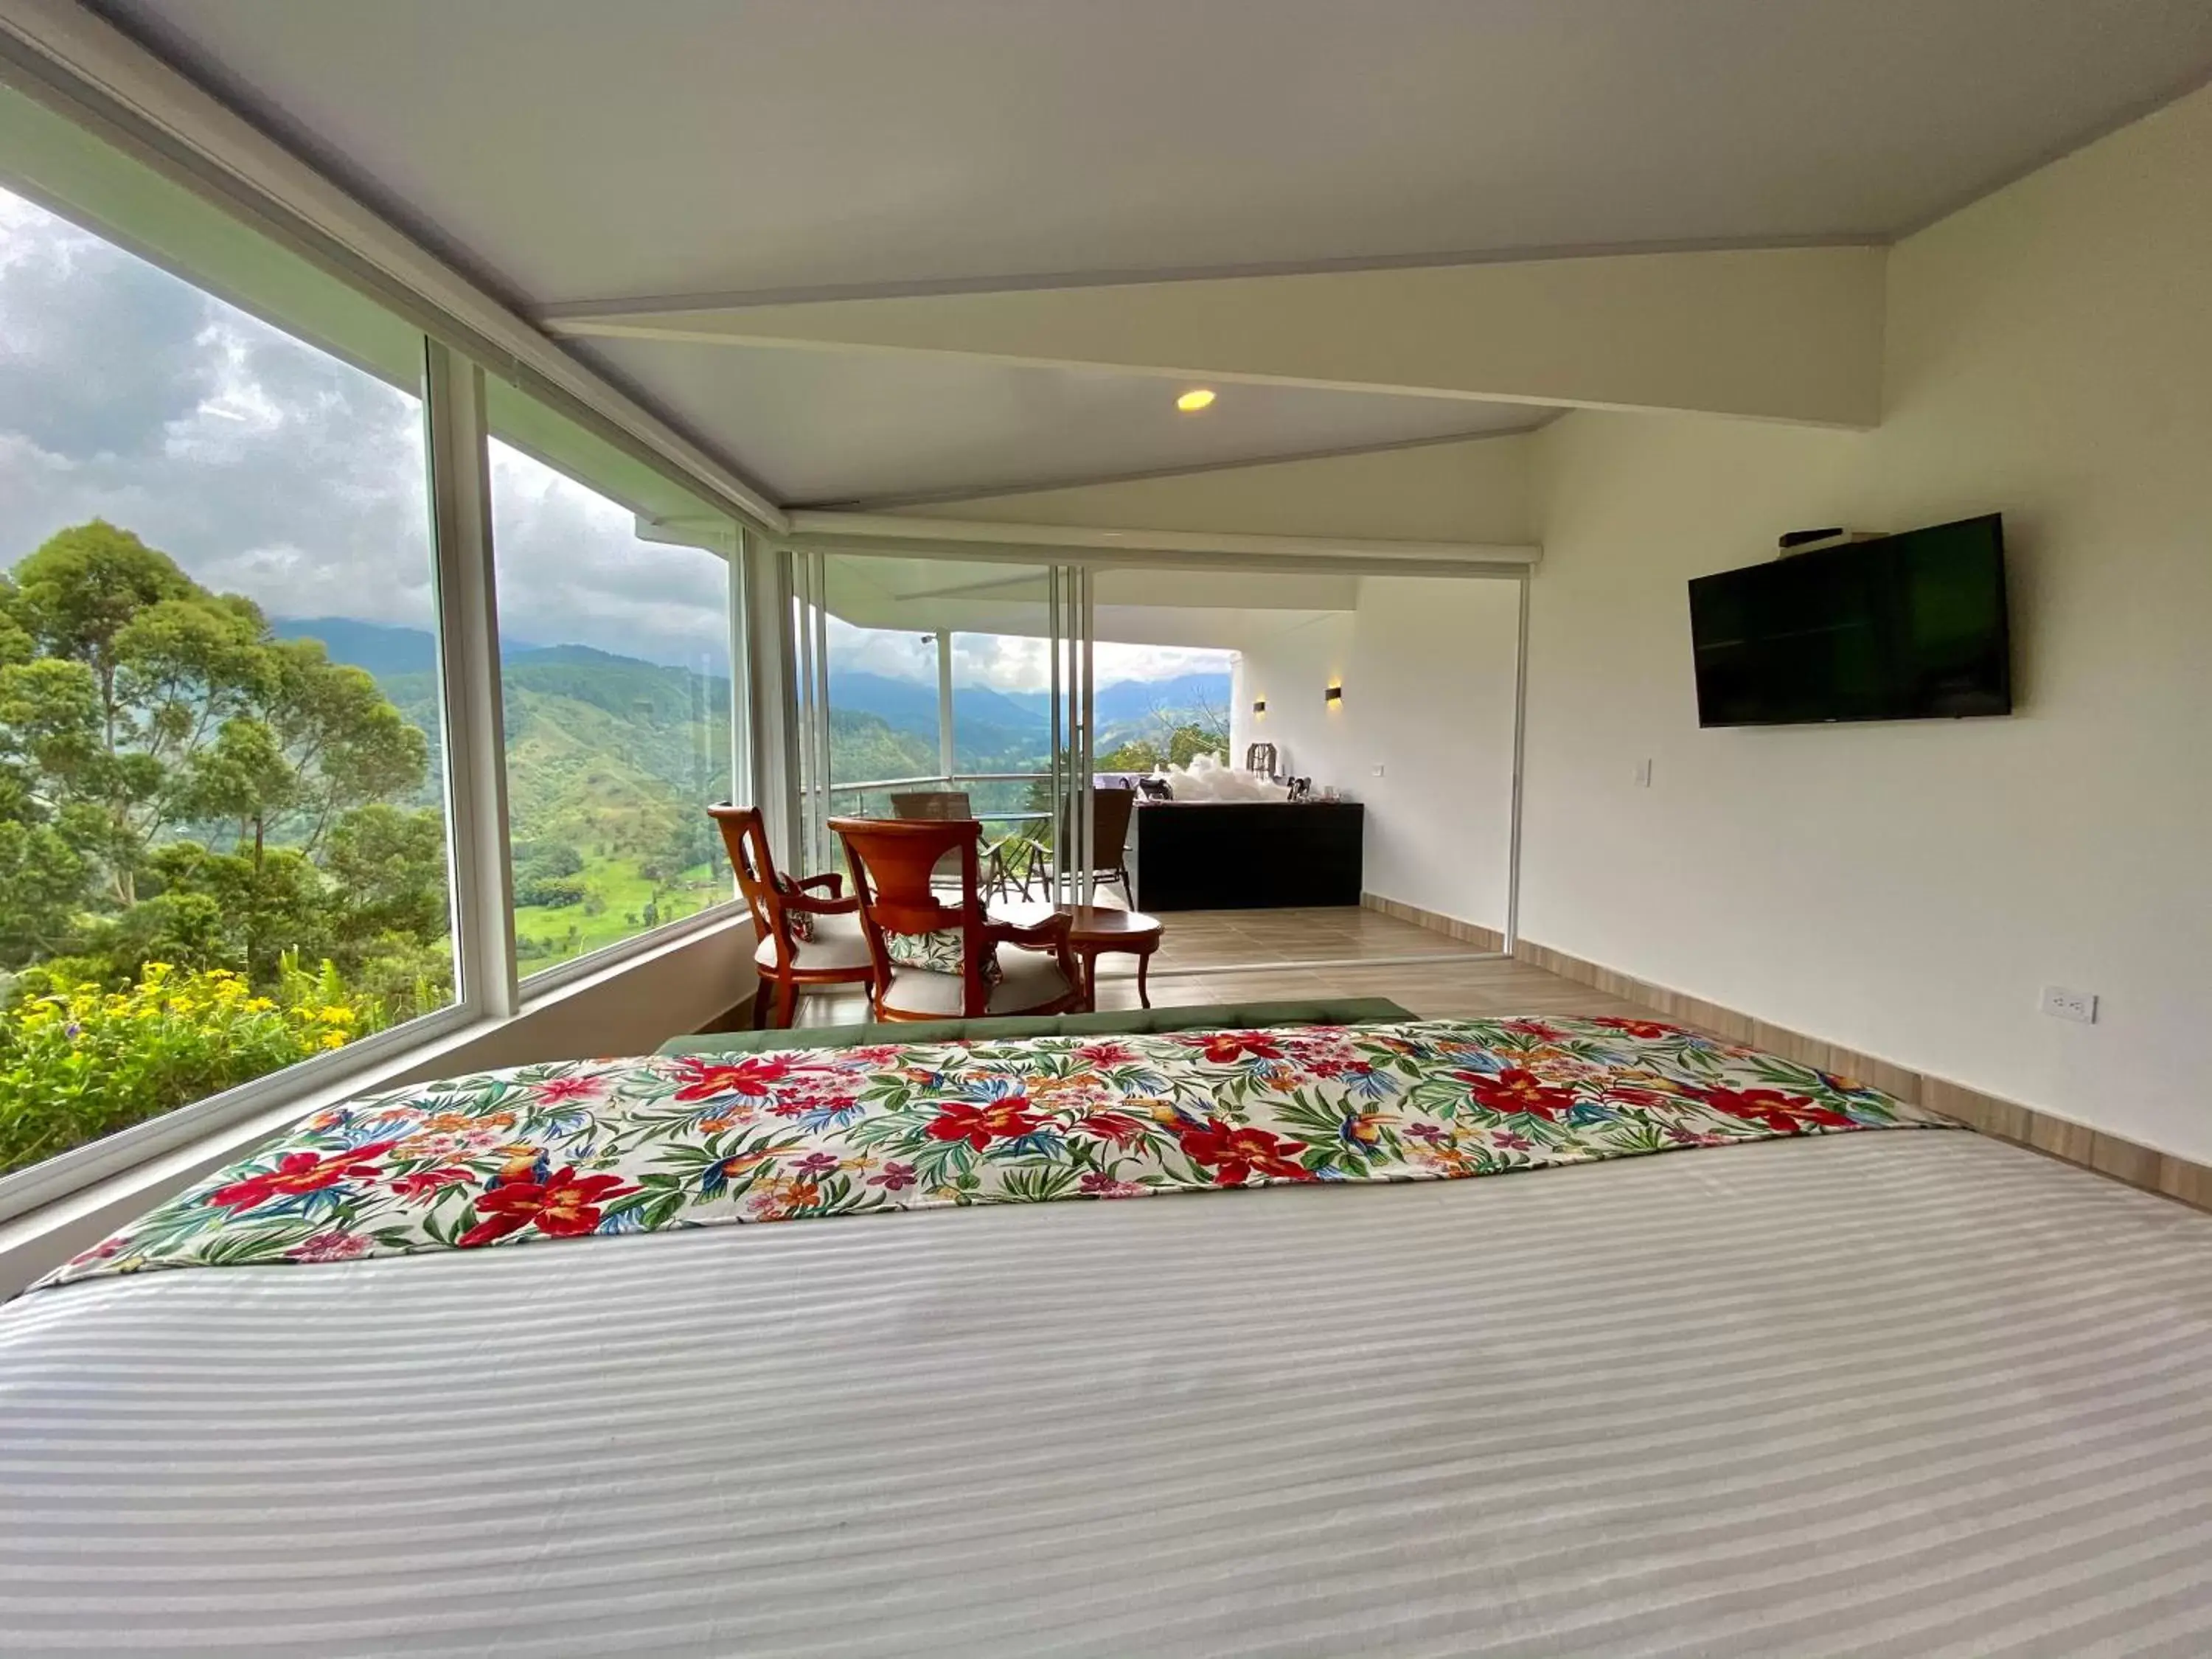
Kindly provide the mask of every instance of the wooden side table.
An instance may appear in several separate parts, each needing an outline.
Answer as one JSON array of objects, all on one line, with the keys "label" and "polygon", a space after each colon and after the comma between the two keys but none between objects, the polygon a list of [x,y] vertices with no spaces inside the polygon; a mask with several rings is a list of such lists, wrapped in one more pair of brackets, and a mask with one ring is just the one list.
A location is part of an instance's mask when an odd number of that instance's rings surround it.
[{"label": "wooden side table", "polygon": [[1033,903],[993,906],[991,915],[996,919],[1030,927],[1054,913],[1069,915],[1072,921],[1068,944],[1083,972],[1085,1011],[1096,1011],[1097,958],[1108,952],[1127,953],[1137,957],[1139,1000],[1142,1007],[1150,1008],[1146,976],[1151,956],[1158,950],[1164,935],[1164,924],[1157,918],[1140,912],[1110,908],[1071,904],[1052,905]]}]

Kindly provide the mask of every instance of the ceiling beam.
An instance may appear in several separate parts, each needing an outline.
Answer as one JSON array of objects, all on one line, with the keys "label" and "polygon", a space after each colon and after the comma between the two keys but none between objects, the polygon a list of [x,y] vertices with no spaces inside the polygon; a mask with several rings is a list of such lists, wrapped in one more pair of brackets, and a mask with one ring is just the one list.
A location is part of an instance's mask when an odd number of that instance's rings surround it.
[{"label": "ceiling beam", "polygon": [[567,337],[951,354],[1053,367],[1111,368],[1176,379],[1263,382],[1601,409],[1686,410],[1839,427],[1872,427],[1879,419],[1885,250],[1874,246],[1724,250],[1488,264],[667,310],[647,302],[544,315],[542,325]]},{"label": "ceiling beam", "polygon": [[854,552],[892,551],[963,557],[1047,556],[1076,562],[1188,562],[1194,568],[1219,568],[1219,562],[1273,568],[1358,568],[1492,574],[1525,570],[1539,562],[1541,549],[1534,544],[1365,539],[1006,522],[799,510],[789,514],[788,545]]},{"label": "ceiling beam", "polygon": [[1527,545],[1539,540],[1534,513],[1535,438],[1518,434],[1202,471],[1076,488],[1035,491],[901,509],[902,516],[1004,522],[1283,536],[1310,540]]},{"label": "ceiling beam", "polygon": [[1197,477],[1260,467],[1280,467],[1520,438],[1541,428],[1565,411],[1553,410],[1522,425],[1467,431],[1102,473],[1074,475],[1012,485],[962,486],[872,497],[789,502],[788,509],[881,513],[976,502],[1057,492]]}]

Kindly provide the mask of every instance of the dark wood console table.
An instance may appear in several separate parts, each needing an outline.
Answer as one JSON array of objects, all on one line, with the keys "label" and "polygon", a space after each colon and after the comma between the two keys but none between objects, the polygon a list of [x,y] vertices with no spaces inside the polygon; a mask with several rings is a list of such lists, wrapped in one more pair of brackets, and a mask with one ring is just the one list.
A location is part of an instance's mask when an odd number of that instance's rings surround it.
[{"label": "dark wood console table", "polygon": [[1133,903],[1143,911],[1358,905],[1361,899],[1364,806],[1357,802],[1303,801],[1237,803],[1168,802],[1139,804],[1134,813],[1129,862],[1135,889]]}]

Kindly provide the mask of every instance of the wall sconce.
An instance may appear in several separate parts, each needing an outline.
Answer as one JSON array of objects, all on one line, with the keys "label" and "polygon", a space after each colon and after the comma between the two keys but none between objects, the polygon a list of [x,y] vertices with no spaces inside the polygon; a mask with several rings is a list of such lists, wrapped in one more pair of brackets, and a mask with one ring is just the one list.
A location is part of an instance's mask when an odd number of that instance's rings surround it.
[{"label": "wall sconce", "polygon": [[1252,707],[1252,713],[1255,715],[1262,715],[1266,712],[1267,703],[1264,698],[1255,699]]},{"label": "wall sconce", "polygon": [[1344,695],[1340,683],[1333,683],[1325,690],[1325,704],[1331,708],[1340,707]]}]

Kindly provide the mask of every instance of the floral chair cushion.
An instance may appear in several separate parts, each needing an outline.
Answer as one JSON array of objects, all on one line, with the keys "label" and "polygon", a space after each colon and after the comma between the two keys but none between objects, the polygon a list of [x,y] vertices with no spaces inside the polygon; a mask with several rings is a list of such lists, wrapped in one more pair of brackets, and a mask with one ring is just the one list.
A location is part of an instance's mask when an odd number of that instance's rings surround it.
[{"label": "floral chair cushion", "polygon": [[[964,947],[963,931],[956,927],[918,933],[884,933],[884,951],[893,964],[956,976],[963,973]],[[987,986],[999,984],[1004,976],[994,948],[986,950],[981,966],[981,979]]]}]

